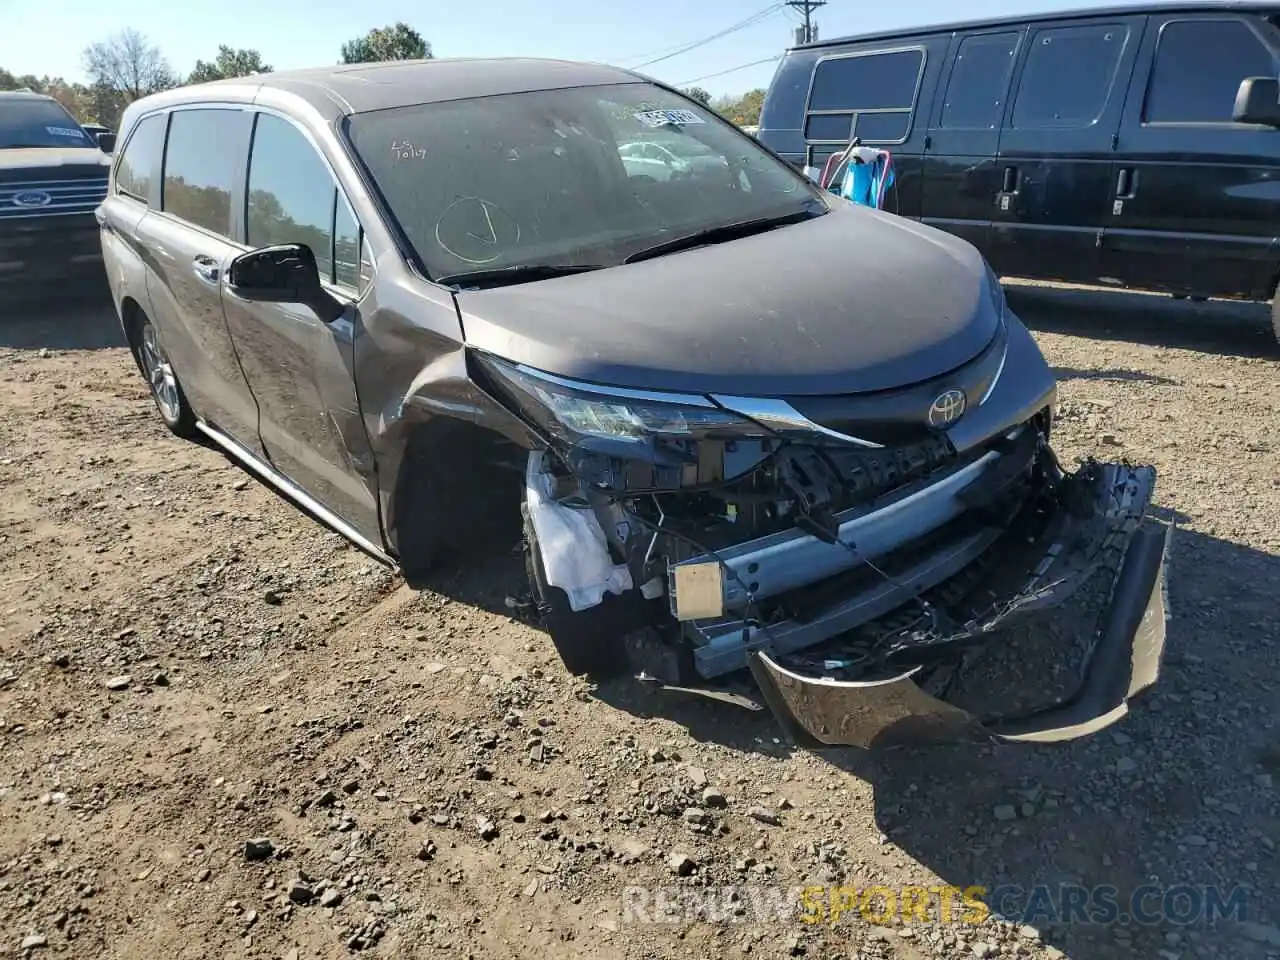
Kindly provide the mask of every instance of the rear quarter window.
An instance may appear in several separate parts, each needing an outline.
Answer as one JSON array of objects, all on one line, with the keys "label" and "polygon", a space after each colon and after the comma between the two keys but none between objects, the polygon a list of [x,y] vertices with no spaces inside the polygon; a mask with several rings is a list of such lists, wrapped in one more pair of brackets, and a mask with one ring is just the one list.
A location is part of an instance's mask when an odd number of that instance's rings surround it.
[{"label": "rear quarter window", "polygon": [[116,173],[116,192],[131,197],[144,203],[149,203],[152,196],[152,188],[161,168],[166,116],[161,114],[143,118],[135,128],[117,162]]}]

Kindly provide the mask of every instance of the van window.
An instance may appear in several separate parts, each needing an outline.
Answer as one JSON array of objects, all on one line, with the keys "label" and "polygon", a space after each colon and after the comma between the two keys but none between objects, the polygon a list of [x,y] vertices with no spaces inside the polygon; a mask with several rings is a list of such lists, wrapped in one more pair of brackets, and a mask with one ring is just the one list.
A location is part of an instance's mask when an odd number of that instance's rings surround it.
[{"label": "van window", "polygon": [[230,237],[231,197],[239,158],[234,146],[240,142],[242,115],[238,110],[214,109],[176,110],[171,116],[164,164],[162,210],[225,237]]},{"label": "van window", "polygon": [[909,134],[911,114],[924,61],[924,53],[920,48],[835,57],[819,62],[814,72],[806,122],[806,139],[847,142],[850,136],[859,136],[865,141],[901,141]]},{"label": "van window", "polygon": [[133,131],[118,162],[116,172],[116,191],[146,203],[150,201],[152,184],[161,167],[166,115],[160,114],[144,118]]},{"label": "van window", "polygon": [[1019,129],[1040,128],[1081,128],[1094,124],[1103,112],[1113,87],[1119,63],[1129,36],[1129,28],[1122,24],[1091,24],[1083,26],[1041,29],[1034,33],[1014,107],[1012,126]]},{"label": "van window", "polygon": [[1162,30],[1147,95],[1143,120],[1150,123],[1232,123],[1233,106],[1241,81],[1250,77],[1277,77],[1276,64],[1271,54],[1247,24],[1238,20],[1169,21]]},{"label": "van window", "polygon": [[940,128],[957,129],[992,129],[999,126],[1020,36],[1017,32],[971,36],[963,39],[958,49],[954,66],[948,84],[940,121]]},{"label": "van window", "polygon": [[289,122],[270,114],[260,113],[257,118],[250,156],[246,205],[246,242],[252,247],[289,243],[305,243],[314,253],[321,278],[333,282],[333,228],[337,188],[330,171],[306,136]]}]

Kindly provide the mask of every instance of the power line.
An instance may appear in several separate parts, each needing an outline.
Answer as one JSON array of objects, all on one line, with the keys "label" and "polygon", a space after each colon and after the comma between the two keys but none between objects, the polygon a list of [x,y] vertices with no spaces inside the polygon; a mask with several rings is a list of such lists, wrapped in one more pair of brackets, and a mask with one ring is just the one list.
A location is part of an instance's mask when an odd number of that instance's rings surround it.
[{"label": "power line", "polygon": [[679,82],[676,86],[684,86],[719,77],[745,69],[767,63],[776,61],[780,59],[780,55],[774,55],[762,59],[739,65],[729,69]]},{"label": "power line", "polygon": [[689,43],[670,52],[639,64],[630,69],[641,69],[686,53],[761,21],[781,10],[785,5],[781,2],[775,2],[768,7],[737,23],[703,39]]}]

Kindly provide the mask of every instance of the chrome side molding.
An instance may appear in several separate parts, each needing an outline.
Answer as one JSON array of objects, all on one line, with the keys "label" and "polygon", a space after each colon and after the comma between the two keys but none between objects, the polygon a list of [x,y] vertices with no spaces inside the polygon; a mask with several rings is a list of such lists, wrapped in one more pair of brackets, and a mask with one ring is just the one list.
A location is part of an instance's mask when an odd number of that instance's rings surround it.
[{"label": "chrome side molding", "polygon": [[203,421],[197,421],[196,428],[230,456],[295,503],[300,508],[372,557],[399,573],[399,564],[381,547],[376,545],[345,521],[268,465],[264,463],[234,440]]}]

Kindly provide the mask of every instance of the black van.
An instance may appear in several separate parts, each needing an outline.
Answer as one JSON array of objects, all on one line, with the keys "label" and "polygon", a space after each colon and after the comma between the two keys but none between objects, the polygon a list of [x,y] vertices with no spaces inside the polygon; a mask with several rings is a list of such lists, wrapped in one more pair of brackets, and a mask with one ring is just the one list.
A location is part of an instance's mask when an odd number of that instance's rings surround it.
[{"label": "black van", "polygon": [[[827,41],[791,48],[782,59],[764,104],[758,139],[794,164],[819,166],[853,138],[891,150],[898,178],[885,209],[958,234],[978,246],[1001,275],[1120,286],[1188,296],[1272,300],[1280,271],[1280,3],[1209,2],[1147,5],[991,20]],[[1280,301],[1273,301],[1273,324],[1280,339]]]}]

